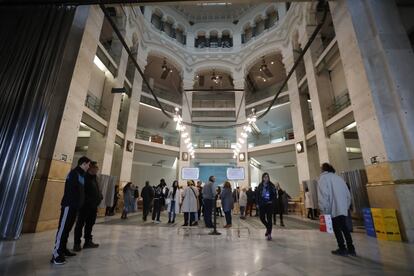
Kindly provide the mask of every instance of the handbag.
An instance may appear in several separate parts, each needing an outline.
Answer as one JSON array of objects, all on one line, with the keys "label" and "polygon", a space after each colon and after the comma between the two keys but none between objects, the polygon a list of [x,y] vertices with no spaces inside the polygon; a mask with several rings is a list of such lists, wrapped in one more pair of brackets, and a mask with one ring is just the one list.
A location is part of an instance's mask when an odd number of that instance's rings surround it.
[{"label": "handbag", "polygon": [[320,230],[322,232],[326,232],[331,234],[334,233],[333,228],[332,220],[331,215],[321,215],[319,216]]}]

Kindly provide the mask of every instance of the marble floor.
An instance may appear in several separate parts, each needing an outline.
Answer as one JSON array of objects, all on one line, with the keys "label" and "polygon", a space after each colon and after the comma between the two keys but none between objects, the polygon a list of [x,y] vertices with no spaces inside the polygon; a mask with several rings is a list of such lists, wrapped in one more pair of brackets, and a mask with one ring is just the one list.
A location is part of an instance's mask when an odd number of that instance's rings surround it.
[{"label": "marble floor", "polygon": [[[144,223],[139,216],[132,216],[126,221],[115,218],[95,224],[93,241],[101,243],[99,248],[82,250],[77,256],[69,258],[67,264],[59,267],[49,264],[55,231],[24,235],[17,241],[0,242],[0,275],[100,275],[185,275],[189,276],[204,275],[322,275],[326,276],[341,275],[414,275],[414,245],[396,242],[384,242],[368,237],[363,233],[354,233],[353,236],[359,257],[341,257],[331,255],[330,251],[336,247],[335,239],[331,234],[321,233],[317,229],[302,227],[276,227],[273,233],[273,241],[265,241],[263,228],[256,222],[257,218],[250,218],[239,223],[236,218],[232,229],[226,230],[220,227],[221,236],[210,236],[208,230],[202,227],[182,228],[179,223],[170,227],[165,224],[155,225],[150,222]],[[285,224],[292,224],[295,219],[287,219]],[[69,248],[72,248],[72,235],[69,240]]]}]

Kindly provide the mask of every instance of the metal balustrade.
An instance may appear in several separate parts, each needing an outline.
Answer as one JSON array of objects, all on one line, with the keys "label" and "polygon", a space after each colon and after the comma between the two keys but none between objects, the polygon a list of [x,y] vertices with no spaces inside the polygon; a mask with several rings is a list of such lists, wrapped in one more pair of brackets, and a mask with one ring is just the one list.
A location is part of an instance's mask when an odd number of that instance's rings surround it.
[{"label": "metal balustrade", "polygon": [[334,117],[337,114],[343,110],[347,107],[351,105],[351,103],[348,90],[347,89],[338,96],[334,98],[334,103],[330,106],[328,107],[329,117],[330,118]]},{"label": "metal balustrade", "polygon": [[139,126],[138,125],[136,133],[136,137],[137,139],[151,142],[161,144],[167,145],[174,146],[178,147],[180,143],[180,137],[178,132],[172,133],[160,130],[150,129]]},{"label": "metal balustrade", "polygon": [[88,91],[85,101],[84,105],[93,111],[101,117],[104,118],[106,117],[107,113],[106,109],[102,106],[101,101],[101,99],[100,99]]}]

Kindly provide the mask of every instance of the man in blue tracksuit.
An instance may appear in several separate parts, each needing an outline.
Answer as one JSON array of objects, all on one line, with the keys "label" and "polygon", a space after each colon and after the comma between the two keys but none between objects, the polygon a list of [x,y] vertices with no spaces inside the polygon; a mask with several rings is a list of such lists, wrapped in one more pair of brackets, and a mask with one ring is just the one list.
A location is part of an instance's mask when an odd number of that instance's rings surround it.
[{"label": "man in blue tracksuit", "polygon": [[74,224],[79,209],[83,204],[85,195],[84,194],[85,174],[89,167],[91,160],[84,156],[79,159],[77,167],[70,171],[66,179],[64,193],[61,203],[61,211],[58,229],[54,249],[52,255],[51,263],[58,265],[61,265],[65,263],[65,256],[72,256],[76,255],[68,250],[66,246],[69,234]]}]

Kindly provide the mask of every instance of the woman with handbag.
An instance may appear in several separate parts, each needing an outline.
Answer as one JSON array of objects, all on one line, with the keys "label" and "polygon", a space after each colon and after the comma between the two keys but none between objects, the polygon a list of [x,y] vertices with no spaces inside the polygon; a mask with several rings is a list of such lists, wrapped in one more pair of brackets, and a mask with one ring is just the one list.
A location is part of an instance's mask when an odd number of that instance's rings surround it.
[{"label": "woman with handbag", "polygon": [[175,180],[172,185],[172,189],[168,194],[166,201],[167,208],[169,216],[168,224],[169,223],[175,223],[175,218],[177,213],[179,213],[180,207],[180,200],[181,198],[180,191],[178,188],[178,182],[179,181]]},{"label": "woman with handbag", "polygon": [[223,210],[225,214],[226,224],[223,228],[230,228],[232,225],[232,218],[231,213],[234,207],[234,202],[232,193],[231,188],[231,184],[227,180],[224,184],[224,186],[220,196],[221,197],[222,205]]},{"label": "woman with handbag", "polygon": [[182,207],[182,211],[184,214],[184,224],[181,226],[196,226],[199,224],[196,220],[196,215],[198,208],[198,190],[195,186],[195,184],[193,180],[189,180],[188,182],[187,180],[187,186],[184,190],[183,195]]}]

